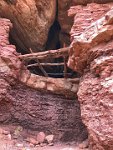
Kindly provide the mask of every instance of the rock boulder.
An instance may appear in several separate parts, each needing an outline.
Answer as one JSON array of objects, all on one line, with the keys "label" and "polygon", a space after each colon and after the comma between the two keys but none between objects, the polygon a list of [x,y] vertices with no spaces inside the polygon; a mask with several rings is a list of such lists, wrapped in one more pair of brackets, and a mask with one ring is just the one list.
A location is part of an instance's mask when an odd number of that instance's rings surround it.
[{"label": "rock boulder", "polygon": [[14,27],[11,32],[11,36],[12,40],[16,43],[18,47],[24,51],[27,50],[25,51],[29,52],[29,48],[32,48],[33,51],[40,51],[44,49],[48,37],[48,33],[50,28],[54,21],[56,14],[56,0],[37,0],[39,1],[34,0],[30,0],[26,1],[22,0],[1,0],[0,3],[0,16],[6,18],[10,19],[13,24],[13,28]]}]

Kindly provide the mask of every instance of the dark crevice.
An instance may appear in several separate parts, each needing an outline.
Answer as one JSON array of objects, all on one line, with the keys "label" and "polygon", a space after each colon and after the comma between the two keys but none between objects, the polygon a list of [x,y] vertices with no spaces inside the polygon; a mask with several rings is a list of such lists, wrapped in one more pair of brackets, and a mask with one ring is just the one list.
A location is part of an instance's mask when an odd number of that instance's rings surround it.
[{"label": "dark crevice", "polygon": [[[64,65],[60,66],[45,66],[43,67],[46,72],[47,73],[49,77],[58,78],[64,78],[65,74],[64,73]],[[67,67],[67,73],[66,77],[69,78],[76,78],[80,77],[79,73],[75,72],[71,69]],[[36,66],[28,68],[30,71],[31,72],[38,75],[44,76],[43,72],[42,72],[38,66]],[[53,63],[62,63],[64,61],[63,58],[56,58],[58,59],[54,59]],[[33,61],[29,62],[29,64],[37,63],[35,62],[37,61]]]},{"label": "dark crevice", "polygon": [[51,27],[49,31],[48,38],[46,45],[46,50],[48,50],[52,49],[52,50],[61,48],[60,43],[59,35],[61,28],[59,23],[56,19],[55,21]]},{"label": "dark crevice", "polygon": [[56,15],[55,20],[50,29],[48,35],[48,39],[46,43],[46,50],[51,50],[52,48],[52,50],[61,48],[60,39],[59,34],[60,36],[61,28],[61,27],[58,21],[58,0],[56,2]]},{"label": "dark crevice", "polygon": [[[9,34],[9,40],[10,44],[17,46],[16,47],[16,51],[19,53],[24,54],[22,55],[27,54],[27,50],[25,46],[23,45],[21,41],[20,40],[17,44],[17,42],[14,38],[13,35],[14,31],[12,30],[14,30],[13,28]],[[25,47],[25,49],[20,48],[22,47]],[[20,45],[21,42],[22,45]],[[19,39],[18,38],[18,40],[19,40]]]}]

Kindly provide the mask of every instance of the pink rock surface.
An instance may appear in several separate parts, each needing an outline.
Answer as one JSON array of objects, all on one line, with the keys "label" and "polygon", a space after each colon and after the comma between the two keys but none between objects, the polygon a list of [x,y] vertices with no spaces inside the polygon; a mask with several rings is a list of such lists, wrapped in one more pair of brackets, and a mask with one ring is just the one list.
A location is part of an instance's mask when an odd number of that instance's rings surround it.
[{"label": "pink rock surface", "polygon": [[68,12],[68,14],[71,18],[73,15],[74,19],[74,23],[71,29],[70,35],[71,33],[72,39],[74,36],[78,36],[90,26],[91,24],[92,23],[100,18],[113,7],[113,3],[102,4],[90,3],[92,4],[88,4],[85,6],[80,5],[74,6],[71,7]]},{"label": "pink rock surface", "polygon": [[113,26],[110,24],[109,19],[109,17],[112,22],[113,15],[113,11],[111,9],[108,14],[107,12],[104,16],[91,24],[83,33],[78,36],[74,35],[74,38],[72,43],[71,46],[69,56],[70,54],[68,64],[72,69],[81,73],[83,72],[87,65],[88,55],[87,55],[91,48],[103,42],[107,42],[108,41],[112,38],[113,34]]}]

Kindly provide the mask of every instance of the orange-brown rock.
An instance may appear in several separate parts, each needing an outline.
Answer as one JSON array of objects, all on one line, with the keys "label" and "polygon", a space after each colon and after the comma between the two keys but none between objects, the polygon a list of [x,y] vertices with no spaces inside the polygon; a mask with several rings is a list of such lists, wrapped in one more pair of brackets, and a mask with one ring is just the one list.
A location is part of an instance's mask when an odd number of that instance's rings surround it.
[{"label": "orange-brown rock", "polygon": [[12,29],[11,34],[12,39],[16,42],[20,49],[21,48],[23,50],[29,51],[29,48],[31,48],[35,51],[40,51],[44,49],[47,39],[49,30],[55,18],[56,12],[56,0],[37,0],[39,1],[33,0],[26,1],[22,0],[6,0],[1,0],[0,3],[0,16],[3,17],[10,19],[13,24],[14,28]]}]

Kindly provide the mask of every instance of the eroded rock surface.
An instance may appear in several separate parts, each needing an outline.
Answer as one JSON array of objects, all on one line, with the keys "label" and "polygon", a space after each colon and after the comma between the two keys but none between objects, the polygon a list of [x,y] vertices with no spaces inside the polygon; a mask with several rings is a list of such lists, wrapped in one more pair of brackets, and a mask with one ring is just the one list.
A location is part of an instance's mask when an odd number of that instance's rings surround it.
[{"label": "eroded rock surface", "polygon": [[64,42],[68,47],[70,44],[70,31],[73,23],[73,19],[72,17],[68,17],[68,10],[72,4],[72,0],[58,0],[58,20],[61,27],[60,38],[61,46],[63,46]]},{"label": "eroded rock surface", "polygon": [[78,99],[80,102],[82,119],[88,130],[89,134],[89,142],[90,144],[89,149],[94,150],[112,150],[113,148],[113,113],[113,103],[112,99],[113,95],[113,79],[112,81],[113,75],[113,69],[112,65],[113,59],[113,9],[112,9],[101,18],[95,22],[90,25],[80,36],[74,36],[74,39],[72,44],[72,48],[70,52],[70,56],[69,65],[75,70],[82,73],[84,75],[81,79],[80,85],[78,93]]},{"label": "eroded rock surface", "polygon": [[70,7],[69,12],[68,10],[68,14],[70,17],[74,17],[74,22],[70,32],[72,39],[74,36],[78,36],[90,26],[91,24],[92,23],[98,19],[99,19],[107,12],[113,7],[113,3],[103,4],[98,4],[92,3],[90,4],[85,5],[87,6],[79,5]]},{"label": "eroded rock surface", "polygon": [[56,0],[44,0],[46,1],[41,0],[35,1],[37,0],[31,0],[27,1],[21,0],[12,0],[14,1],[6,0],[1,0],[0,3],[0,16],[6,18],[10,19],[13,24],[14,27],[11,32],[12,38],[23,51],[29,51],[29,48],[33,48],[31,49],[35,51],[40,51],[44,49],[48,37],[48,33],[50,28],[54,21],[56,13]]},{"label": "eroded rock surface", "polygon": [[89,3],[100,3],[104,4],[105,3],[112,2],[112,0],[78,0],[80,1],[76,0],[73,0],[74,5],[85,5]]},{"label": "eroded rock surface", "polygon": [[113,35],[113,26],[108,24],[110,24],[110,20],[112,23],[112,9],[111,11],[97,21],[93,22],[83,33],[78,36],[75,35],[73,41],[71,45],[69,61],[68,60],[68,65],[74,70],[79,72],[82,73],[82,72],[86,66],[87,65],[87,61],[88,55],[87,56],[88,50],[102,42],[106,41],[106,42],[110,40]]},{"label": "eroded rock surface", "polygon": [[[58,21],[61,27],[60,38],[61,46],[63,46],[64,42],[67,46],[70,45],[70,34],[77,34],[75,35],[79,34],[80,30],[82,32],[85,28],[89,26],[91,23],[92,22],[96,20],[107,12],[113,5],[113,4],[109,4],[103,5],[104,4],[109,2],[113,2],[112,0],[58,0]],[[90,4],[92,3],[98,3],[102,4],[102,5],[94,4]],[[74,26],[73,23],[73,21],[74,22]],[[75,31],[76,29],[76,33]],[[73,28],[72,26],[73,25]],[[71,33],[70,32],[71,30]]]}]

